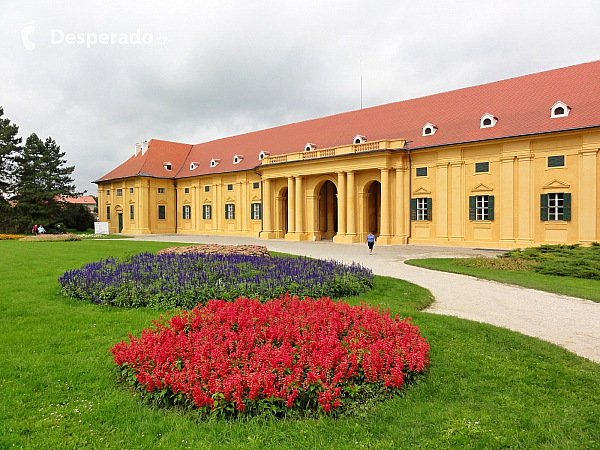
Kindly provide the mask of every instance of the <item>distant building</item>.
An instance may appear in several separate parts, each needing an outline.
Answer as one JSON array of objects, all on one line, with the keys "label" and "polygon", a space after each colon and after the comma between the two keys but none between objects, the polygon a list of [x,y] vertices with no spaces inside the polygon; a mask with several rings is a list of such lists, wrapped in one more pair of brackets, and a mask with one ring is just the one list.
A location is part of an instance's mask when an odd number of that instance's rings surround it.
[{"label": "distant building", "polygon": [[272,128],[195,145],[153,140],[138,144],[129,160],[97,180],[100,220],[109,222],[110,232],[239,235],[302,241],[328,239],[344,243],[363,242],[370,230],[378,235],[378,244],[404,244],[456,245],[513,248],[545,243],[587,243],[597,241],[600,235],[600,61],[598,61]]},{"label": "distant building", "polygon": [[89,208],[90,212],[94,213],[94,209],[96,208],[97,204],[95,199],[91,196],[72,197],[66,196],[62,196],[60,200],[67,203],[76,204],[81,204],[86,206]]}]

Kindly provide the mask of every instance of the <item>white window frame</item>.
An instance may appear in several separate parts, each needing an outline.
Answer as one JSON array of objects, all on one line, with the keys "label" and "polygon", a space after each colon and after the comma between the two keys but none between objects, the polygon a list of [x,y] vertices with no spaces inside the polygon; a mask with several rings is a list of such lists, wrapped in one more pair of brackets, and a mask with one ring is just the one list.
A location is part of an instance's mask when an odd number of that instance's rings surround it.
[{"label": "white window frame", "polygon": [[548,221],[560,221],[564,220],[564,193],[548,193]]},{"label": "white window frame", "polygon": [[226,206],[226,215],[225,219],[228,220],[234,220],[235,218],[235,205],[232,203],[227,203]]},{"label": "white window frame", "polygon": [[212,214],[211,216],[212,209],[210,204],[204,204],[203,207],[203,216],[206,218],[203,220],[211,220],[212,218]]},{"label": "white window frame", "polygon": [[489,220],[489,195],[476,195],[475,220],[480,221]]},{"label": "white window frame", "polygon": [[252,215],[251,220],[260,220],[260,214],[261,204],[259,203],[253,203],[252,206]]},{"label": "white window frame", "polygon": [[416,211],[416,220],[419,221],[423,221],[427,220],[427,198],[425,197],[423,198],[417,198],[416,201],[417,206]]}]

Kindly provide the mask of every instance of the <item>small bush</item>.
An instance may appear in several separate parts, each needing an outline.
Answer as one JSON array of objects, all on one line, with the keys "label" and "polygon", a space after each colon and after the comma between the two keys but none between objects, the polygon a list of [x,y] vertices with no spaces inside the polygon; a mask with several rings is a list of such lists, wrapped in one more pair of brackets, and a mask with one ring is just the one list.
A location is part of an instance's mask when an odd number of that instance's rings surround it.
[{"label": "small bush", "polygon": [[25,237],[24,235],[10,234],[0,234],[0,240],[18,240]]},{"label": "small bush", "polygon": [[501,270],[530,270],[537,262],[524,259],[503,257],[491,258],[478,256],[471,258],[457,258],[453,259],[452,264],[457,266],[488,269]]},{"label": "small bush", "polygon": [[67,233],[68,234],[54,235],[47,234],[27,236],[20,239],[20,241],[39,242],[56,242],[77,241],[81,241],[81,238],[78,236],[73,234]]},{"label": "small bush", "polygon": [[197,245],[176,247],[171,247],[158,251],[157,255],[172,253],[180,254],[187,253],[213,254],[228,255],[264,256],[271,256],[266,246],[248,245],[231,245],[209,244],[201,244]]},{"label": "small bush", "polygon": [[271,413],[277,415],[293,409],[302,412],[323,411],[327,413],[385,394],[393,394],[426,368],[429,362],[429,345],[409,319],[391,318],[388,313],[364,304],[353,307],[342,301],[335,302],[328,298],[302,300],[286,295],[262,304],[256,300],[240,298],[233,302],[213,300],[188,312],[154,322],[154,328],[143,330],[140,337],[130,336],[129,342],[122,341],[111,349],[121,376],[151,400],[162,405],[182,404],[199,408],[203,414],[229,417],[244,414]]}]

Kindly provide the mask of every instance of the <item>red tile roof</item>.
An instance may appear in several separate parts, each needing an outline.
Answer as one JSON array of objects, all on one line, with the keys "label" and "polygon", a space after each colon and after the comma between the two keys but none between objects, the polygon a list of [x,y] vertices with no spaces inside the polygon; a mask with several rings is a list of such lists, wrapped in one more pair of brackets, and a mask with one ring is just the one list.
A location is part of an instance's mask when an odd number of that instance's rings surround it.
[{"label": "red tile roof", "polygon": [[83,196],[75,198],[73,197],[64,196],[60,198],[64,202],[76,204],[92,205],[96,205],[96,203],[95,199],[91,196]]},{"label": "red tile roof", "polygon": [[[355,134],[364,135],[371,141],[382,139],[406,139],[410,148],[414,149],[516,136],[590,127],[600,126],[600,61],[587,63],[404,101],[329,116],[220,139],[192,146],[162,141],[152,140],[146,154],[133,157],[98,181],[144,174],[159,177],[184,177],[251,169],[260,164],[258,156],[262,150],[274,155],[302,151],[307,143],[315,143],[319,149],[350,144]],[[551,118],[551,107],[558,101],[562,101],[572,109],[567,117]],[[499,119],[494,127],[480,129],[480,119],[487,112]],[[422,137],[422,128],[428,122],[438,127],[435,134]],[[162,166],[162,162],[169,160],[173,165],[173,171],[169,173]],[[245,156],[239,164],[232,164],[235,154]],[[211,158],[222,159],[216,167],[210,168]],[[191,162],[200,163],[196,170],[190,170]]]}]

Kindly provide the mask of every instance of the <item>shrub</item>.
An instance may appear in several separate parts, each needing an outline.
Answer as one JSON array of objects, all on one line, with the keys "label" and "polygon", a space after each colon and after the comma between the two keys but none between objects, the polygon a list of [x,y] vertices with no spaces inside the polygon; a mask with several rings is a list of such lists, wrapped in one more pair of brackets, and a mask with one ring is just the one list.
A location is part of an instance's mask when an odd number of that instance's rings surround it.
[{"label": "shrub", "polygon": [[54,242],[77,241],[81,241],[81,238],[79,236],[69,233],[58,235],[51,235],[47,234],[27,236],[20,239],[20,241],[43,242]]},{"label": "shrub", "polygon": [[391,318],[388,311],[382,311],[363,304],[353,307],[342,301],[335,302],[328,298],[298,300],[287,295],[262,304],[256,300],[240,298],[233,302],[213,300],[188,312],[154,322],[153,328],[143,330],[140,337],[129,336],[129,342],[121,341],[110,350],[122,376],[152,400],[162,404],[194,405],[204,413],[228,416],[269,412],[277,414],[289,410],[330,412],[348,405],[375,392],[391,394],[402,388],[405,383],[424,371],[429,361],[429,345],[409,319]]},{"label": "shrub", "polygon": [[500,270],[530,270],[537,262],[518,258],[501,257],[493,258],[478,256],[477,257],[467,258],[457,258],[453,259],[452,264],[457,266],[477,268]]},{"label": "shrub", "polygon": [[8,234],[0,234],[0,240],[18,240],[25,237],[24,235]]},{"label": "shrub", "polygon": [[231,245],[209,244],[201,244],[197,245],[176,247],[171,247],[158,251],[157,255],[172,253],[180,254],[185,253],[217,254],[226,255],[266,256],[271,256],[266,246],[248,245]]},{"label": "shrub", "polygon": [[259,299],[265,301],[285,293],[316,298],[324,296],[340,297],[359,294],[372,289],[374,278],[370,270],[356,264],[346,265],[332,261],[326,261],[307,258],[242,256],[236,255],[201,254],[194,252],[181,254],[171,253],[159,255],[144,253],[122,260],[111,258],[98,262],[88,264],[79,269],[68,271],[59,279],[63,292],[72,297],[91,301],[95,303],[129,307],[153,306],[163,308],[178,308],[191,309],[199,303],[203,304],[212,299],[233,300],[240,296]]}]

